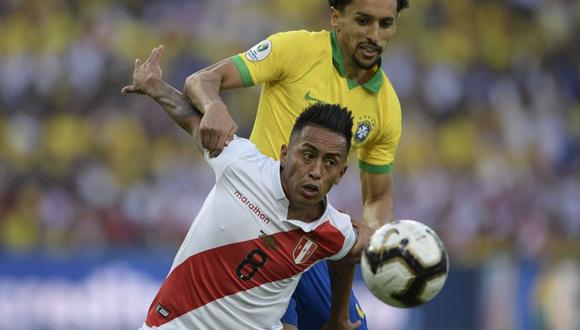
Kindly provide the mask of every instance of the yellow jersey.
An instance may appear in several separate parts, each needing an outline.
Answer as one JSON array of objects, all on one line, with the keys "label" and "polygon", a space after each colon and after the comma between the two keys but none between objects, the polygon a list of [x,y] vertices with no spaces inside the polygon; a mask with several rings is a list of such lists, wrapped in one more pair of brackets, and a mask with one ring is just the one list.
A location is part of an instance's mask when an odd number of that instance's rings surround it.
[{"label": "yellow jersey", "polygon": [[274,34],[244,53],[233,56],[232,59],[240,73],[244,86],[263,84],[255,122],[250,138],[260,151],[275,159],[279,156],[281,145],[287,143],[294,123],[299,114],[312,102],[321,102],[339,104],[348,108],[352,113],[354,119],[352,149],[356,150],[360,168],[371,173],[389,173],[392,169],[394,155],[400,139],[401,131],[401,113],[400,104],[394,88],[380,67],[369,81],[361,85],[346,77],[344,61],[335,32],[322,31],[318,32],[300,31],[293,31]]}]

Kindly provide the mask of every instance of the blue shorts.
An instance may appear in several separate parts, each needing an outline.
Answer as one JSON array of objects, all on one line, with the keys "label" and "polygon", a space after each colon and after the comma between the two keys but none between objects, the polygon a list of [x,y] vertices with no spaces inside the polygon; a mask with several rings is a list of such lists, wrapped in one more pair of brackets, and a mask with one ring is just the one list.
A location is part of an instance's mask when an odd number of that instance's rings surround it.
[{"label": "blue shorts", "polygon": [[[331,289],[329,276],[327,262],[319,262],[306,272],[302,276],[289,304],[287,311],[281,319],[282,323],[291,324],[297,326],[299,330],[320,330],[330,316],[331,296]],[[357,329],[368,330],[365,315],[352,291],[351,290],[350,309],[350,317],[351,323],[361,319],[361,326]]]}]

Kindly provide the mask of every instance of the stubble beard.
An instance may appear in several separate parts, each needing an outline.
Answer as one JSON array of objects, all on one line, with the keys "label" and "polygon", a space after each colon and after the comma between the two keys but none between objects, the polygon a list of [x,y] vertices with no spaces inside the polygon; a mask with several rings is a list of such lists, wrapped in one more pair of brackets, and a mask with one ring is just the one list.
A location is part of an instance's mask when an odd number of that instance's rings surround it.
[{"label": "stubble beard", "polygon": [[366,64],[358,60],[358,59],[353,53],[352,59],[353,63],[360,68],[364,70],[369,70],[373,68],[374,66],[378,64],[380,56],[377,56],[377,57],[374,61],[369,64]]}]

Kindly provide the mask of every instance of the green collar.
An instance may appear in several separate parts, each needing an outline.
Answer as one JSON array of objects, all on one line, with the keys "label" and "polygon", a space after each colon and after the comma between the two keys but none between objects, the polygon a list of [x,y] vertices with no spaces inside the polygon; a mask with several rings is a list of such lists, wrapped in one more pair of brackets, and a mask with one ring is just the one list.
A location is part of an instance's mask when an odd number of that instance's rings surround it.
[{"label": "green collar", "polygon": [[[346,72],[343,55],[339,45],[335,30],[331,30],[330,34],[332,49],[333,63],[335,67],[339,72],[347,81],[348,88],[351,89],[355,88],[360,85],[355,81],[346,77]],[[382,69],[380,69],[381,65],[381,58],[379,58],[379,69],[371,79],[362,85],[365,89],[373,93],[378,93],[381,87],[383,82]]]}]

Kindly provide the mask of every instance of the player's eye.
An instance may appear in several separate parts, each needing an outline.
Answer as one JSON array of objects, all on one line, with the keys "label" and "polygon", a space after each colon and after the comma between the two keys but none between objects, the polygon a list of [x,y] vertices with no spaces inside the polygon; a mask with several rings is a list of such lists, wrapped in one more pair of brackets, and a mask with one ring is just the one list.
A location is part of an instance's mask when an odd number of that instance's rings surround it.
[{"label": "player's eye", "polygon": [[356,22],[360,25],[367,25],[369,23],[369,19],[364,17],[360,17],[356,19]]},{"label": "player's eye", "polygon": [[325,161],[325,165],[329,167],[333,167],[337,165],[339,163],[334,159],[326,159]]},{"label": "player's eye", "polygon": [[392,20],[388,19],[389,20],[381,20],[380,23],[380,27],[383,28],[389,28],[392,24]]}]

